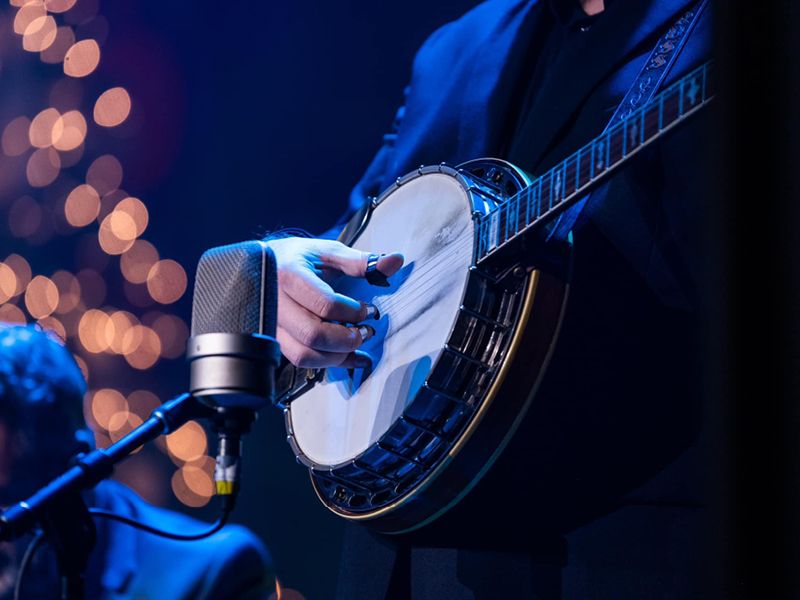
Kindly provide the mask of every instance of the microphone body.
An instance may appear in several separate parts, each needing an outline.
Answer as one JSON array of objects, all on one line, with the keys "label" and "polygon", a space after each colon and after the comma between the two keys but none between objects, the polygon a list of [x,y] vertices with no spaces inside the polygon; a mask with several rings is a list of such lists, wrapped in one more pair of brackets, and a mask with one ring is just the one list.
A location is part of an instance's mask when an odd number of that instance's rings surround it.
[{"label": "microphone body", "polygon": [[258,409],[273,400],[275,389],[275,372],[280,362],[280,349],[275,337],[277,318],[277,269],[273,252],[262,242],[252,241],[211,249],[204,253],[199,262],[195,282],[192,317],[192,336],[187,343],[187,359],[190,365],[190,394],[215,410],[214,426],[219,438],[215,472],[216,493],[232,501],[239,487],[242,435],[248,431]]}]

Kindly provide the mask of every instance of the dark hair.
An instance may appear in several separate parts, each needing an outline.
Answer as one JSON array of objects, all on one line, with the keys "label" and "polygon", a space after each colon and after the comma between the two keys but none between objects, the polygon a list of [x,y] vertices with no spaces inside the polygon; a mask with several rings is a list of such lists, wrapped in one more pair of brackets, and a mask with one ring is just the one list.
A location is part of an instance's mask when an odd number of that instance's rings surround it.
[{"label": "dark hair", "polygon": [[0,323],[0,418],[12,434],[24,444],[23,464],[14,470],[24,471],[25,477],[48,478],[61,471],[78,448],[78,438],[76,434],[85,428],[82,407],[86,384],[82,372],[69,351],[56,339],[35,326],[23,326]]}]

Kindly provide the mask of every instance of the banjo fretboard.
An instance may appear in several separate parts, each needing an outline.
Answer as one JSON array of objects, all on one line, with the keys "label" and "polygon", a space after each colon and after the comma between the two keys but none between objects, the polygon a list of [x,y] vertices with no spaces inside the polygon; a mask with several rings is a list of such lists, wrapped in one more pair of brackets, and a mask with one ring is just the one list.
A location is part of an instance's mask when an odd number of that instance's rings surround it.
[{"label": "banjo fretboard", "polygon": [[530,185],[490,212],[480,217],[477,224],[478,238],[477,257],[479,262],[539,224],[549,220],[584,197],[641,150],[650,145],[713,100],[712,61],[709,61],[681,78],[658,94],[653,99],[536,179]]}]

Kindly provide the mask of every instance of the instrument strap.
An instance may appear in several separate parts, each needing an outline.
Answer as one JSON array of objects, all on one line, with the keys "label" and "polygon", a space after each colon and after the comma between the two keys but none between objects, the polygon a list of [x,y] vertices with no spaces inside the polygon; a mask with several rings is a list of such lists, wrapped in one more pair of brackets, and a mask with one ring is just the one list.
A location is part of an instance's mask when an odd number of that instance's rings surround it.
[{"label": "instrument strap", "polygon": [[[632,114],[636,110],[651,100],[667,76],[708,4],[710,0],[701,0],[679,18],[677,22],[661,37],[605,128],[603,133]],[[594,198],[601,200],[608,191],[608,182],[577,202],[571,207],[562,213],[550,229],[546,240],[566,240],[585,210],[587,203]]]}]

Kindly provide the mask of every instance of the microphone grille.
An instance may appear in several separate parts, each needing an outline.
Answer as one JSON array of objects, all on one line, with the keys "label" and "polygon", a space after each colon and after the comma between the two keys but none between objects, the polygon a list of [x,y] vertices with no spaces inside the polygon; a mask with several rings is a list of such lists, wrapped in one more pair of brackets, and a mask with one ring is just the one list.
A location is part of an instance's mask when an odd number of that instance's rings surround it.
[{"label": "microphone grille", "polygon": [[199,261],[195,281],[192,315],[192,336],[210,333],[233,333],[275,335],[277,318],[277,269],[273,252],[263,242],[250,241],[210,249],[203,254]]}]

